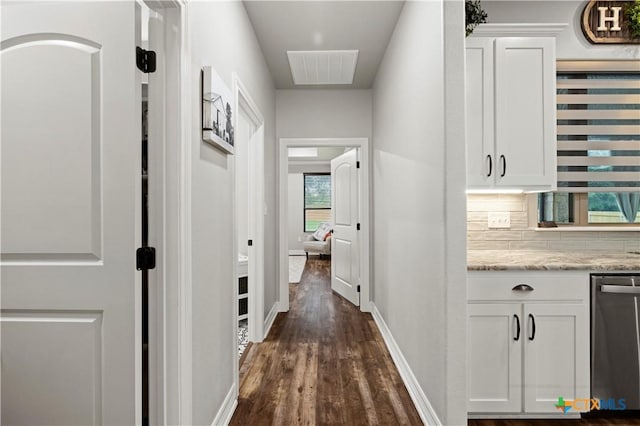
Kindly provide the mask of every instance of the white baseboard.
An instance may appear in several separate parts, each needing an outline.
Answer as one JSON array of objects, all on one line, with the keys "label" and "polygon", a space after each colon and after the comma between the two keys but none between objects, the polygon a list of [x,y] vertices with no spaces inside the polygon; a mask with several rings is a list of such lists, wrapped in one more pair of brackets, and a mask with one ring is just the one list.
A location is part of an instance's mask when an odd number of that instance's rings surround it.
[{"label": "white baseboard", "polygon": [[227,426],[230,422],[237,406],[237,395],[236,386],[234,382],[231,387],[224,400],[222,405],[219,410],[214,419],[211,426]]},{"label": "white baseboard", "polygon": [[302,256],[306,255],[306,252],[303,250],[297,249],[293,249],[295,250],[289,250],[289,256]]},{"label": "white baseboard", "polygon": [[407,361],[392,335],[392,334],[377,307],[373,302],[370,302],[371,312],[375,322],[381,333],[387,347],[414,404],[422,420],[425,425],[441,426],[442,424],[424,392],[420,386]]},{"label": "white baseboard", "polygon": [[275,302],[272,307],[265,320],[264,321],[264,326],[263,328],[264,332],[263,339],[266,338],[271,328],[279,310],[279,303]]},{"label": "white baseboard", "polygon": [[281,301],[279,300],[277,303],[278,312],[288,312],[288,307],[286,310],[285,307],[286,305]]}]

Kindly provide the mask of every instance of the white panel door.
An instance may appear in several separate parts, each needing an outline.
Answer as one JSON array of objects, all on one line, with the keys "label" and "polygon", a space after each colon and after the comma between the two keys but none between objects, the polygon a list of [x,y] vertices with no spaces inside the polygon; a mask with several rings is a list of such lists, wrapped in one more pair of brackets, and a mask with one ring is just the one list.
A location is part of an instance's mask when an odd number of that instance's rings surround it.
[{"label": "white panel door", "polygon": [[554,190],[556,186],[556,103],[555,38],[550,37],[524,38],[507,37],[495,39],[495,73],[496,177],[498,186],[533,186]]},{"label": "white panel door", "polygon": [[522,409],[522,341],[524,337],[521,304],[468,304],[467,358],[468,362],[467,377],[468,411],[474,413],[518,413]]},{"label": "white panel door", "polygon": [[471,37],[466,39],[466,118],[467,122],[466,135],[467,189],[489,188],[494,186],[496,171],[496,160],[494,152],[494,65],[493,61],[494,43],[493,38],[475,38]]},{"label": "white panel door", "polygon": [[590,367],[589,354],[589,322],[587,305],[552,303],[547,304],[525,304],[525,335],[524,374],[526,386],[524,404],[526,413],[560,413],[555,406],[559,397],[569,400],[590,398],[589,371]]},{"label": "white panel door", "polygon": [[141,105],[140,100],[140,74],[135,65],[135,45],[139,36],[136,3],[130,2],[59,2],[3,3],[1,20],[2,112],[1,214],[2,218],[1,275],[2,388],[1,405],[2,423],[14,425],[126,425],[138,423],[139,343],[136,303],[140,293],[134,253],[139,242]]},{"label": "white panel door", "polygon": [[331,282],[331,289],[358,307],[360,300],[358,286],[360,277],[359,264],[359,245],[357,228],[359,219],[358,208],[358,184],[357,149],[353,149],[331,161],[332,209],[334,220],[334,230],[332,239]]}]

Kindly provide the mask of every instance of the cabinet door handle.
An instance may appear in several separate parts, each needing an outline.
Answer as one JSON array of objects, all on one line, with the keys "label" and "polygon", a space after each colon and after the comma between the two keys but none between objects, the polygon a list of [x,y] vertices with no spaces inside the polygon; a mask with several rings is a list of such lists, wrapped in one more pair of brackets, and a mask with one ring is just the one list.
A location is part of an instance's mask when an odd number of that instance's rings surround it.
[{"label": "cabinet door handle", "polygon": [[535,339],[536,330],[535,319],[533,315],[531,314],[528,315],[528,316],[531,321],[532,328],[531,329],[532,331],[530,337],[529,335],[529,340],[532,341]]},{"label": "cabinet door handle", "polygon": [[518,284],[512,288],[512,291],[518,291],[529,292],[534,290],[534,288],[526,284]]},{"label": "cabinet door handle", "polygon": [[489,177],[492,175],[492,159],[491,155],[487,155],[488,165],[488,172],[486,176]]},{"label": "cabinet door handle", "polygon": [[513,316],[516,321],[516,335],[513,339],[514,341],[518,341],[520,337],[520,332],[521,330],[520,323],[518,315],[516,315],[514,314]]},{"label": "cabinet door handle", "polygon": [[500,160],[502,164],[502,171],[500,176],[503,177],[505,176],[506,172],[506,159],[504,155],[500,155]]}]

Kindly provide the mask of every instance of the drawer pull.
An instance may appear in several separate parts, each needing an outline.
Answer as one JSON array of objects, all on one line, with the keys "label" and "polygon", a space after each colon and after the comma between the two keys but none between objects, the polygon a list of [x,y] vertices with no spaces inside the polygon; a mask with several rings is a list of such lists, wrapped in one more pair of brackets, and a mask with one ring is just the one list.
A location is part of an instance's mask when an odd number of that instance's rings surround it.
[{"label": "drawer pull", "polygon": [[534,288],[526,284],[518,284],[511,289],[514,291],[524,291],[529,292],[534,290]]}]

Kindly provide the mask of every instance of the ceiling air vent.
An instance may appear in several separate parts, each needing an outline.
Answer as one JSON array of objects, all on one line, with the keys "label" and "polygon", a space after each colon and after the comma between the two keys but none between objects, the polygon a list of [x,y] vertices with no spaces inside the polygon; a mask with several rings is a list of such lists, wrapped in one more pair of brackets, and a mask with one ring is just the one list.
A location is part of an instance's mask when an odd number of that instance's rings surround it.
[{"label": "ceiling air vent", "polygon": [[288,58],[292,73],[294,83],[297,85],[320,85],[343,84],[352,84],[356,66],[358,54],[358,50],[336,50],[332,51],[287,51]]}]

